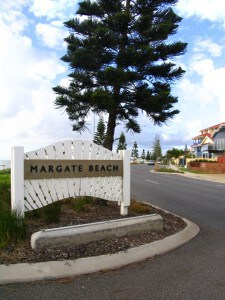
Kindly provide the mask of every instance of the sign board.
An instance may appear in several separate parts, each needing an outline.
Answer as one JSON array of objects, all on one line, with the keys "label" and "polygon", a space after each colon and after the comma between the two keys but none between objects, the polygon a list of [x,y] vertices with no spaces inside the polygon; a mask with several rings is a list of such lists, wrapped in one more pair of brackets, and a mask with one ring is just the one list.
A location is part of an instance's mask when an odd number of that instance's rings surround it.
[{"label": "sign board", "polygon": [[116,153],[97,145],[90,141],[72,140],[68,140],[53,144],[37,150],[24,153],[24,147],[12,147],[11,188],[11,202],[12,210],[16,210],[22,217],[26,211],[39,208],[59,200],[72,197],[87,196],[91,196],[113,201],[117,201],[121,208],[120,210],[122,215],[127,215],[130,202],[130,155],[129,150],[121,150]]},{"label": "sign board", "polygon": [[24,179],[38,179],[61,178],[71,178],[94,177],[121,176],[123,175],[123,160],[96,160],[98,161],[92,160],[93,161],[87,160],[40,160],[34,159],[32,160],[24,160]]}]

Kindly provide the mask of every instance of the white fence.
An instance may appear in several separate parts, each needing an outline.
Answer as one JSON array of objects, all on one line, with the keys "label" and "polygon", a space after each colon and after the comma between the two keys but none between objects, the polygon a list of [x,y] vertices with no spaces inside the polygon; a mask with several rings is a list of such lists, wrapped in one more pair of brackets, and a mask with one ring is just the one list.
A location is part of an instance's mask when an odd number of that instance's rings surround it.
[{"label": "white fence", "polygon": [[37,209],[59,200],[71,197],[86,196],[91,196],[113,201],[117,201],[121,207],[120,211],[122,215],[126,215],[130,204],[130,155],[129,150],[122,150],[116,153],[97,145],[90,141],[72,140],[67,140],[33,151],[24,153],[24,147],[12,147],[12,154],[11,179],[11,206],[19,215],[23,216],[26,211]]}]

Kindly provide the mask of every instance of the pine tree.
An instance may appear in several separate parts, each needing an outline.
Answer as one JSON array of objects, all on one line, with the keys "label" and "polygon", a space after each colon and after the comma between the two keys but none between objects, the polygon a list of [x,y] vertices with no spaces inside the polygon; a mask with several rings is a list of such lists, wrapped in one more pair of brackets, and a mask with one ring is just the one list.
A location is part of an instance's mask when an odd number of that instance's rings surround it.
[{"label": "pine tree", "polygon": [[156,160],[157,160],[157,159],[162,157],[162,151],[160,141],[159,135],[157,134],[156,133],[155,138],[153,144],[153,159]]},{"label": "pine tree", "polygon": [[135,161],[138,159],[139,155],[137,142],[135,140],[134,143],[132,151],[134,160]]},{"label": "pine tree", "polygon": [[117,148],[117,153],[118,151],[119,150],[123,150],[127,149],[126,139],[124,133],[122,132],[119,138],[119,140]]},{"label": "pine tree", "polygon": [[105,134],[106,128],[103,118],[101,117],[98,122],[97,127],[97,131],[95,132],[93,142],[99,145],[104,145],[105,138],[106,132]]},{"label": "pine tree", "polygon": [[147,160],[149,161],[150,159],[150,154],[149,150],[147,150],[146,159]]},{"label": "pine tree", "polygon": [[64,108],[73,124],[73,130],[80,132],[87,129],[87,114],[91,112],[98,114],[105,113],[108,117],[106,134],[104,145],[107,149],[112,149],[115,129],[118,121],[123,122],[126,129],[138,133],[142,130],[137,122],[139,113],[145,112],[148,118],[159,125],[174,117],[179,111],[173,108],[179,99],[171,94],[171,87],[174,82],[182,77],[184,71],[173,62],[173,58],[185,53],[187,44],[180,41],[176,42],[168,39],[176,32],[181,19],[171,8],[178,0],[131,0],[98,0],[94,1],[86,0],[79,3],[79,8],[77,12],[77,17],[64,23],[71,33],[65,40],[67,44],[67,53],[61,58],[64,62],[68,63],[71,71],[69,75],[70,83],[68,87],[58,86],[53,88],[57,96],[55,102],[56,108]]},{"label": "pine tree", "polygon": [[141,158],[144,160],[146,159],[145,149],[143,149],[142,152]]}]

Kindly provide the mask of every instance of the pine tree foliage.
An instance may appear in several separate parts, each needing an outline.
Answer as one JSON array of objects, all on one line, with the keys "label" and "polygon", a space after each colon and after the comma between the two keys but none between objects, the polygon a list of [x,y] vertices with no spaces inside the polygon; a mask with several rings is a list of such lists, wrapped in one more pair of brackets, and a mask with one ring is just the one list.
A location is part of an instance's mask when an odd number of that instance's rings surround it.
[{"label": "pine tree foliage", "polygon": [[137,133],[141,131],[137,117],[143,111],[156,124],[160,125],[172,118],[180,112],[173,107],[179,100],[171,94],[171,87],[174,82],[182,77],[184,71],[173,63],[173,58],[185,53],[187,44],[182,42],[169,41],[170,36],[175,34],[181,19],[171,8],[178,0],[101,0],[93,1],[88,0],[80,2],[76,18],[64,22],[71,34],[65,39],[67,46],[67,52],[61,59],[68,64],[71,71],[69,75],[70,83],[68,87],[58,86],[53,88],[57,96],[55,102],[56,108],[64,108],[73,124],[73,129],[80,132],[87,129],[87,116],[91,111],[96,114],[107,114],[108,118],[104,147],[112,150],[115,128],[118,122],[123,123],[126,129]]},{"label": "pine tree foliage", "polygon": [[97,129],[94,135],[94,137],[93,142],[99,145],[102,145],[103,147],[104,143],[106,134],[106,128],[103,118],[101,117],[98,122],[97,127]]},{"label": "pine tree foliage", "polygon": [[134,144],[132,150],[132,157],[134,158],[134,162],[139,156],[138,146],[136,141],[134,141]]},{"label": "pine tree foliage", "polygon": [[141,157],[143,160],[146,159],[145,149],[143,149],[142,152]]},{"label": "pine tree foliage", "polygon": [[117,153],[118,151],[119,150],[123,150],[127,149],[126,138],[123,132],[122,132],[119,138],[117,149]]},{"label": "pine tree foliage", "polygon": [[157,135],[156,133],[155,138],[153,142],[153,159],[157,160],[157,158],[161,158],[162,156],[162,151],[161,147],[160,138],[158,134]]}]

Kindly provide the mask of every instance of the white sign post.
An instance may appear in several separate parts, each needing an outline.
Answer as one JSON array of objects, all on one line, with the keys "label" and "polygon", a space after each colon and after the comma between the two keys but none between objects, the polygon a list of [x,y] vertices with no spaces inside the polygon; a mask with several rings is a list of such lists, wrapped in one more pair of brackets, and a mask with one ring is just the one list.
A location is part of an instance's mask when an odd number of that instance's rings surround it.
[{"label": "white sign post", "polygon": [[16,211],[17,215],[23,217],[24,215],[25,208],[24,207],[24,148],[22,147],[13,147],[12,149],[11,164],[11,207],[13,211]]},{"label": "white sign post", "polygon": [[117,154],[89,141],[70,140],[61,142],[33,151],[24,153],[24,147],[12,147],[11,191],[12,190],[11,206],[19,215],[23,217],[25,212],[42,207],[59,200],[72,197],[87,196],[92,196],[112,201],[116,201],[121,205],[121,215],[127,215],[130,202],[130,154],[129,150],[121,150]]}]

